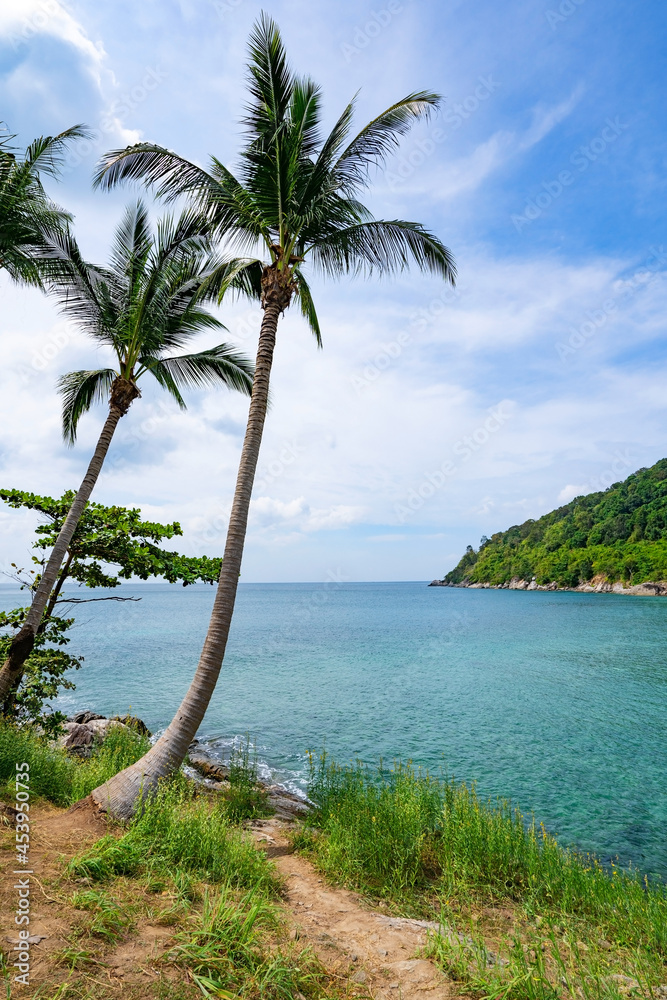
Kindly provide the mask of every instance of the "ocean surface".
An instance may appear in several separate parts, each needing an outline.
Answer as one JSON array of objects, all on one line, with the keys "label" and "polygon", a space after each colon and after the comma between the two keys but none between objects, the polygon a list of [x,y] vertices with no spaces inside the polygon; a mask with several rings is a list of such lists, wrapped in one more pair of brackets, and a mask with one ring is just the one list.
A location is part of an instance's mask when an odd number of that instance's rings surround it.
[{"label": "ocean surface", "polygon": [[[236,739],[249,733],[265,774],[305,790],[308,752],[325,750],[340,763],[358,758],[370,764],[401,758],[476,784],[482,795],[509,797],[567,843],[665,877],[667,869],[667,599],[608,595],[429,588],[423,583],[320,584],[241,584],[228,652],[214,697],[199,734],[224,757]],[[86,658],[75,678],[78,690],[64,694],[57,706],[68,713],[87,708],[106,714],[132,712],[156,732],[169,722],[195,670],[213,599],[213,589],[205,586],[125,585],[113,593],[141,601],[92,603],[78,607],[69,650]],[[11,587],[0,587],[0,607],[26,603]]]}]

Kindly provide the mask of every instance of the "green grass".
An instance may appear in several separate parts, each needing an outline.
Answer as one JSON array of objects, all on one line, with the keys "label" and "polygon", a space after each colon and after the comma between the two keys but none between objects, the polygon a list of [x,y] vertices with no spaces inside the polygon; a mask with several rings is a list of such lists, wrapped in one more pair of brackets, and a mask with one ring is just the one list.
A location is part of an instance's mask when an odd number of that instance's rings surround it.
[{"label": "green grass", "polygon": [[174,780],[161,786],[157,793],[148,800],[142,813],[132,823],[121,839],[109,834],[70,862],[69,875],[101,881],[120,875],[133,876],[149,870],[155,878],[159,873],[187,873],[214,883],[224,882],[235,887],[259,890],[274,896],[280,887],[271,864],[233,824],[223,798],[207,796],[178,776]]},{"label": "green grass", "polygon": [[[229,790],[216,794],[187,781],[181,773],[162,785],[128,826],[111,828],[109,833],[65,864],[54,892],[70,892],[61,909],[72,916],[64,947],[53,955],[53,967],[36,994],[46,999],[107,996],[100,979],[113,961],[114,949],[140,931],[143,922],[169,927],[174,939],[168,953],[156,957],[158,977],[146,996],[192,999],[194,994],[231,1000],[329,1000],[350,995],[344,986],[339,988],[310,951],[289,942],[278,902],[282,886],[274,865],[241,828],[242,821],[264,809],[264,800],[257,795],[256,768],[242,749],[234,760]],[[143,753],[147,745],[133,733],[113,732],[89,760],[74,759],[29,731],[0,724],[0,780],[10,792],[17,762],[28,761],[34,794],[62,806],[69,805]],[[140,994],[123,984],[129,998]],[[119,995],[110,982],[109,995]]]},{"label": "green grass", "polygon": [[[337,767],[323,755],[317,765],[311,761],[310,797],[317,806],[295,838],[295,846],[307,852],[329,878],[357,888],[369,896],[389,901],[397,911],[439,919],[450,931],[433,936],[429,951],[442,966],[478,993],[538,1000],[554,995],[555,984],[572,978],[583,997],[614,996],[614,980],[605,979],[601,968],[613,976],[629,969],[632,979],[654,985],[667,980],[667,890],[664,884],[643,879],[637,872],[603,868],[595,858],[563,848],[541,827],[504,801],[481,802],[474,789],[452,781],[438,780],[407,765],[372,772],[363,766]],[[505,906],[513,913],[514,935],[499,946],[504,959],[491,967],[482,956],[484,937],[474,923],[485,909]],[[559,963],[569,963],[567,975]]]},{"label": "green grass", "polygon": [[324,984],[321,966],[311,954],[292,950],[267,948],[267,936],[273,936],[280,928],[280,919],[276,910],[259,892],[250,892],[239,898],[224,886],[219,892],[205,895],[202,909],[192,915],[186,927],[177,937],[177,943],[168,956],[170,961],[186,967],[205,995],[226,998],[258,996],[270,1000],[292,1000],[296,997],[322,997]]},{"label": "green grass", "polygon": [[28,728],[21,728],[0,719],[0,790],[12,793],[14,786],[15,764],[26,762],[30,765],[30,784],[33,795],[40,796],[60,806],[67,806],[87,796],[92,790],[122,769],[139,759],[149,749],[149,739],[131,730],[112,727],[105,740],[88,759],[77,759]]},{"label": "green grass", "polygon": [[246,735],[245,742],[239,747],[234,748],[229,762],[229,789],[225,794],[228,814],[232,822],[241,822],[245,820],[267,815],[271,812],[267,805],[268,799],[267,792],[262,788],[258,781],[256,754],[251,756],[249,735]]}]

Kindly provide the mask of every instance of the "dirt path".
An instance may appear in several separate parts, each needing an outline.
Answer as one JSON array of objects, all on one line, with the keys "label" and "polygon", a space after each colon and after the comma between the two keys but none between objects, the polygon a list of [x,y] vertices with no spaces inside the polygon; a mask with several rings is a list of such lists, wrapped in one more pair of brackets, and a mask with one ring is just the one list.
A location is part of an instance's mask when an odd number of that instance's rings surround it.
[{"label": "dirt path", "polygon": [[[287,834],[292,824],[278,817],[254,823],[253,834],[257,844],[271,857],[286,881],[285,912],[293,939],[310,946],[329,971],[380,1000],[448,1000],[459,993],[430,962],[419,957],[428,926],[425,922],[392,917],[369,909],[355,892],[329,887],[308,860],[291,853]],[[88,807],[66,812],[45,804],[32,812],[31,865],[35,874],[32,881],[31,950],[31,984],[59,983],[78,974],[54,965],[55,953],[73,945],[72,931],[82,914],[71,907],[71,891],[87,886],[62,882],[62,863],[110,831],[105,822]],[[96,983],[101,996],[116,996],[119,989],[128,1000],[144,996],[144,990],[161,977],[171,978],[175,970],[165,969],[159,961],[172,941],[173,928],[141,919],[117,945],[103,949],[104,954],[85,973],[86,982]],[[13,917],[16,903],[11,872],[13,829],[3,824],[0,857],[0,935],[4,949],[18,942]],[[78,947],[90,947],[94,944],[83,939]]]},{"label": "dirt path", "polygon": [[428,926],[427,922],[393,917],[369,910],[356,893],[328,886],[308,861],[290,852],[287,835],[288,827],[283,820],[273,818],[255,823],[253,832],[257,842],[274,861],[287,883],[286,907],[294,936],[311,944],[314,951],[329,970],[364,985],[374,997],[390,1000],[414,1000],[427,997],[439,1000],[456,996],[457,992],[440,971],[428,960],[418,957],[419,949],[424,945]]},{"label": "dirt path", "polygon": [[[103,942],[84,939],[77,943],[72,941],[72,933],[83,913],[71,907],[72,890],[88,888],[87,881],[63,882],[63,862],[92,844],[110,831],[108,825],[85,799],[81,807],[65,811],[43,803],[31,811],[30,887],[31,895],[30,934],[30,986],[26,989],[17,985],[11,995],[30,997],[50,985],[54,988],[69,979],[77,980],[79,973],[68,969],[68,962],[54,962],[56,955],[66,948],[98,950]],[[86,995],[122,996],[127,1000],[138,1000],[147,996],[146,988],[161,979],[168,983],[179,975],[159,962],[173,939],[173,928],[141,920],[116,947],[103,947],[99,959],[94,958],[81,977],[94,992]],[[4,813],[0,818],[0,941],[7,953],[18,943],[17,930],[14,920],[16,897],[13,857],[14,830]]]}]

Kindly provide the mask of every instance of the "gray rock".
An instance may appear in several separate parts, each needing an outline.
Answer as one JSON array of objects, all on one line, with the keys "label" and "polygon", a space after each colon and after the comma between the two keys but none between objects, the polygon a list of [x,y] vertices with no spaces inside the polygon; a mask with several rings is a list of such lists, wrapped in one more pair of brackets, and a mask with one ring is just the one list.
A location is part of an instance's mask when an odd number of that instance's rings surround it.
[{"label": "gray rock", "polygon": [[141,719],[137,717],[129,715],[112,717],[112,720],[119,722],[136,731],[141,735],[148,736],[152,735],[149,729]]},{"label": "gray rock", "polygon": [[195,746],[191,745],[188,754],[188,761],[192,767],[206,778],[210,778],[219,781],[226,781],[229,776],[229,767],[218,761],[202,748],[200,743]]},{"label": "gray rock", "polygon": [[72,716],[68,717],[68,722],[73,722],[79,724],[85,724],[93,720],[104,719],[104,716],[90,711],[81,711]]},{"label": "gray rock", "polygon": [[92,732],[94,740],[98,743],[103,742],[111,728],[119,729],[120,728],[129,729],[122,723],[111,719],[99,718],[88,721],[85,726]]},{"label": "gray rock", "polygon": [[64,724],[67,733],[61,738],[63,747],[69,752],[79,756],[89,756],[94,742],[94,736],[92,730],[86,725],[77,724],[72,722]]}]

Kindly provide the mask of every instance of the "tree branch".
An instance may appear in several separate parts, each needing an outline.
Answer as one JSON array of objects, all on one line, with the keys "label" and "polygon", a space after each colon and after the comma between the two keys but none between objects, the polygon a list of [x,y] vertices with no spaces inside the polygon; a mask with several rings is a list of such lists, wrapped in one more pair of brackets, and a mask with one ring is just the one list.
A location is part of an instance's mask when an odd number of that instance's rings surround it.
[{"label": "tree branch", "polygon": [[61,598],[56,601],[55,604],[66,603],[80,604],[103,601],[111,601],[124,602],[131,601],[135,602],[143,600],[139,597],[128,597],[108,596],[110,597],[84,599],[80,598]]}]

